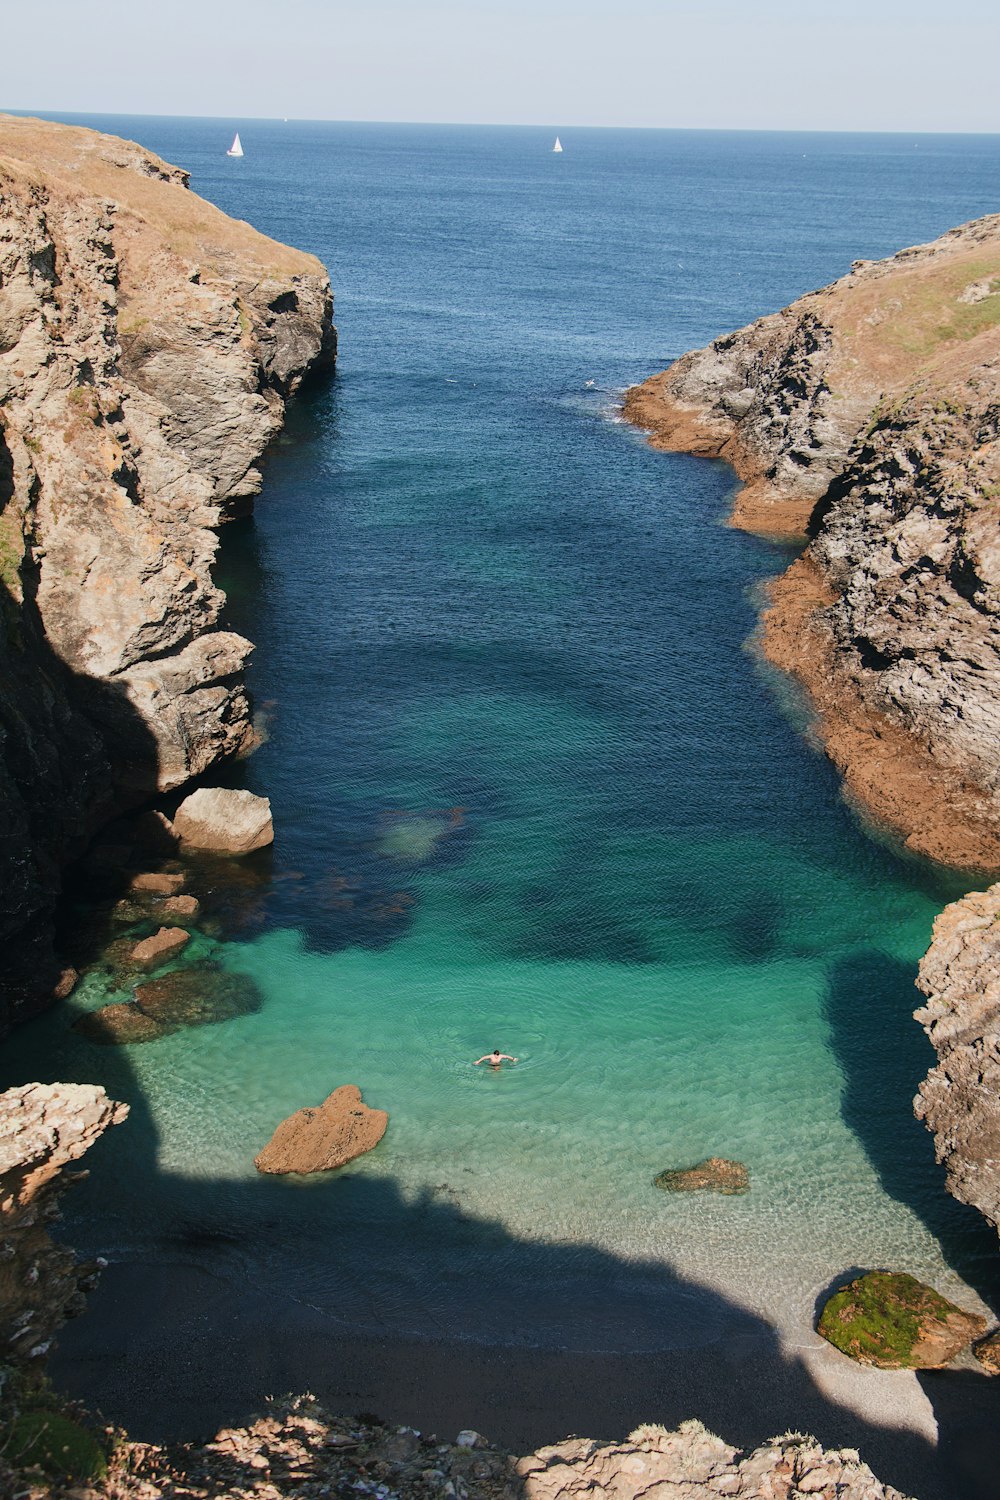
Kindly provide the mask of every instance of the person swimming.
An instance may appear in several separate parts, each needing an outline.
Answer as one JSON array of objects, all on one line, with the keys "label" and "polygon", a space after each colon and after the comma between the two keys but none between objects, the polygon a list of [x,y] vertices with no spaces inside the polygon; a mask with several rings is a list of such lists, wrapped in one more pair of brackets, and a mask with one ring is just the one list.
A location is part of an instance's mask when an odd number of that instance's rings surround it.
[{"label": "person swimming", "polygon": [[518,1058],[510,1055],[501,1053],[499,1049],[495,1049],[490,1053],[485,1055],[473,1063],[474,1066],[478,1066],[484,1062],[489,1063],[492,1068],[499,1069],[503,1061],[517,1062]]}]

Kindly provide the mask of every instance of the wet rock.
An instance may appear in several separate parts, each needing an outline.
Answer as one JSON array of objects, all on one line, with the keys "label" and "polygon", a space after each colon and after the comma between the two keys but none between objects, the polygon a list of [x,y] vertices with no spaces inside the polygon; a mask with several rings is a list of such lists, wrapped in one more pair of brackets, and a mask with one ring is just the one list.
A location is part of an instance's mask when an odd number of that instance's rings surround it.
[{"label": "wet rock", "polygon": [[360,1091],[355,1085],[345,1085],[336,1089],[320,1106],[303,1108],[280,1123],[269,1142],[254,1160],[258,1171],[271,1174],[302,1174],[332,1170],[370,1150],[380,1141],[387,1127],[388,1116],[384,1111],[372,1109],[363,1103]]},{"label": "wet rock", "polygon": [[174,829],[184,844],[194,848],[233,854],[243,854],[273,844],[274,834],[269,800],[245,791],[220,788],[200,788],[185,799],[178,808],[174,821]]},{"label": "wet rock", "polygon": [[72,992],[79,978],[77,970],[71,966],[66,966],[62,970],[52,992],[55,999],[60,1000],[67,998]]},{"label": "wet rock", "polygon": [[145,893],[161,895],[173,895],[181,891],[185,883],[185,875],[179,872],[158,871],[160,872],[145,872],[138,874],[130,881],[129,890],[135,893]]},{"label": "wet rock", "polygon": [[164,1029],[215,1024],[259,1011],[263,998],[254,981],[245,975],[229,973],[208,963],[176,970],[138,985],[135,992],[136,1005]]},{"label": "wet rock", "polygon": [[190,940],[190,934],[181,927],[161,927],[156,933],[140,941],[130,952],[130,962],[143,969],[152,969],[180,952]]},{"label": "wet rock", "polygon": [[820,1334],[842,1352],[862,1364],[888,1369],[909,1368],[940,1368],[952,1361],[970,1342],[985,1333],[986,1320],[978,1315],[966,1312],[909,1274],[875,1271],[862,1276],[834,1293],[824,1306],[817,1327]]},{"label": "wet rock", "polygon": [[161,920],[181,921],[194,920],[198,917],[201,908],[198,899],[189,894],[169,897],[157,903],[155,908],[156,914]]},{"label": "wet rock", "polygon": [[726,1195],[742,1194],[749,1191],[750,1181],[748,1169],[739,1162],[713,1157],[687,1169],[667,1169],[658,1174],[653,1180],[656,1187],[672,1192],[712,1191]]},{"label": "wet rock", "polygon": [[156,1040],[169,1033],[134,1002],[119,1002],[83,1015],[73,1024],[73,1030],[93,1042],[103,1045],[126,1045]]}]

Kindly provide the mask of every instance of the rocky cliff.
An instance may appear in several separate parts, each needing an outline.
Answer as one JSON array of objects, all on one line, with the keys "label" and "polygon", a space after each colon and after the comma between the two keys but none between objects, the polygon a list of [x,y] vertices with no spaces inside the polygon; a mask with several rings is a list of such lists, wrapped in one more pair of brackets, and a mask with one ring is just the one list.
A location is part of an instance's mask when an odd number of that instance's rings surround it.
[{"label": "rocky cliff", "polygon": [[262,484],[257,462],[281,424],[286,401],[310,369],[332,364],[336,350],[329,282],[321,263],[230,219],[190,191],[185,173],[129,142],[81,129],[0,115],[0,893],[0,941],[9,957],[0,993],[0,1030],[11,1012],[42,1003],[56,976],[48,935],[62,865],[111,812],[182,783],[251,744],[250,710],[242,674],[252,643],[218,625],[224,597],[211,578],[220,522],[248,505]]},{"label": "rocky cliff", "polygon": [[939,1062],[922,1085],[914,1105],[917,1114],[935,1134],[936,1156],[946,1167],[949,1190],[962,1201],[972,1205],[1000,1230],[1000,883],[983,892],[974,892],[947,907],[935,923],[932,943],[921,964],[917,984],[929,999],[916,1013],[938,1053]]},{"label": "rocky cliff", "polygon": [[813,698],[820,733],[856,801],[920,853],[970,870],[1000,870],[1000,412],[1000,216],[989,216],[879,263],[856,262],[849,276],[695,353],[628,393],[625,413],[652,432],[656,445],[726,458],[744,482],[732,519],[745,528],[775,533],[808,532],[812,540],[803,557],[774,586],[763,646],[773,662],[795,673]]}]

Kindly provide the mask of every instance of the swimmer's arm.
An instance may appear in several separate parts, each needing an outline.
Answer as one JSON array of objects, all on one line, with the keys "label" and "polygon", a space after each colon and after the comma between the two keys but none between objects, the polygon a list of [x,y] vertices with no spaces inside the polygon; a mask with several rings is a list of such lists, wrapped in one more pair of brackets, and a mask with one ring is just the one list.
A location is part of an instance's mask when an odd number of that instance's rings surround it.
[{"label": "swimmer's arm", "polygon": [[487,1061],[491,1054],[487,1054],[477,1060],[473,1064],[474,1066],[478,1066],[485,1061]]}]

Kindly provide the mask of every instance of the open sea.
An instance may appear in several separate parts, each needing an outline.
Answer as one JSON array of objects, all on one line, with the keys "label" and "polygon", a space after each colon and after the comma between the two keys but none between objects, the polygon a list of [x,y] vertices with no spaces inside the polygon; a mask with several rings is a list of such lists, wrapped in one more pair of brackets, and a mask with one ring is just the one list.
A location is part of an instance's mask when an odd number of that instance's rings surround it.
[{"label": "open sea", "polygon": [[[995,1234],[950,1198],[910,1101],[934,1055],[914,1020],[914,975],[935,915],[964,882],[901,855],[847,808],[794,690],[760,665],[752,646],[761,587],[794,553],[725,527],[736,481],[726,465],[653,452],[617,415],[623,390],[680,354],[874,258],[1000,207],[1000,138],[600,130],[536,129],[73,117],[136,140],[192,172],[192,187],[231,214],[322,258],[334,281],[341,352],[336,378],[301,395],[271,456],[255,516],[226,529],[217,574],[229,594],[228,623],[257,642],[250,676],[265,744],[226,778],[272,798],[275,850],[194,883],[211,919],[185,961],[208,955],[257,981],[265,1004],[250,1016],[125,1049],[97,1048],[69,1030],[73,1016],[114,996],[96,977],[6,1045],[4,1077],[100,1081],[133,1111],[93,1152],[91,1182],[67,1201],[69,1243],[114,1259],[178,1259],[300,1298],[349,1330],[589,1350],[693,1347],[768,1326],[790,1344],[810,1345],[816,1296],[855,1266],[905,1268],[973,1307],[998,1291]],[[391,1118],[378,1149],[324,1181],[259,1179],[252,1160],[281,1117],[350,1081]],[[714,1155],[743,1161],[752,1179],[746,1196],[674,1195],[653,1188],[654,1174]],[[520,1059],[497,1074],[470,1064],[495,1045]],[[225,156],[237,127],[247,155]]]}]

